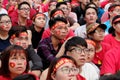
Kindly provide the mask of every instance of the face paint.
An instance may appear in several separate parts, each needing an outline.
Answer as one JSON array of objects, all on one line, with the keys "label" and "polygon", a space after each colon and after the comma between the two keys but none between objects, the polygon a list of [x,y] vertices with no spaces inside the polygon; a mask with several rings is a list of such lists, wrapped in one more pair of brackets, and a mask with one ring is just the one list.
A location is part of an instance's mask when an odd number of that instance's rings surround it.
[{"label": "face paint", "polygon": [[53,31],[56,27],[60,26],[64,26],[67,25],[63,22],[59,22],[57,23],[52,27]]},{"label": "face paint", "polygon": [[14,33],[11,37],[11,39],[14,39],[16,37]]},{"label": "face paint", "polygon": [[56,34],[59,35],[60,35],[60,30],[56,31]]},{"label": "face paint", "polygon": [[19,37],[20,35],[20,37],[25,36],[25,37],[29,35],[25,32],[21,32],[23,33],[20,33]]},{"label": "face paint", "polygon": [[16,45],[21,45],[21,42],[16,42]]},{"label": "face paint", "polygon": [[63,15],[64,15],[62,11],[57,11],[51,16],[53,17],[59,14],[60,16],[60,14]]},{"label": "face paint", "polygon": [[4,25],[2,25],[1,27],[3,30],[4,26]]},{"label": "face paint", "polygon": [[25,67],[27,64],[26,60],[24,63]]},{"label": "face paint", "polygon": [[14,68],[15,67],[15,63],[14,62],[10,62],[10,67]]}]

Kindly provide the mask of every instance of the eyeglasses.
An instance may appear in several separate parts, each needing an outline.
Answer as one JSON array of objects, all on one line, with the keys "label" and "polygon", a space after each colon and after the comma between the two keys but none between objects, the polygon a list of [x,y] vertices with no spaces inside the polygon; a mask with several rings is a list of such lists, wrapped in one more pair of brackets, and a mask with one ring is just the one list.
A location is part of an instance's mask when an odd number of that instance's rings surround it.
[{"label": "eyeglasses", "polygon": [[10,24],[11,22],[11,20],[7,20],[9,21],[1,21],[0,23],[3,24]]},{"label": "eyeglasses", "polygon": [[105,30],[95,30],[95,33],[98,33],[96,34],[101,33],[105,33]]},{"label": "eyeglasses", "polygon": [[70,68],[68,67],[61,67],[63,68],[59,69],[61,71],[65,74],[70,74],[71,70],[74,74],[78,74],[79,73],[79,69],[75,67]]},{"label": "eyeglasses", "polygon": [[62,10],[69,10],[69,8],[61,7],[63,8],[59,8]]},{"label": "eyeglasses", "polygon": [[75,53],[80,53],[81,55],[82,51],[86,54],[90,53],[89,52],[89,49],[87,48],[81,49],[83,48],[74,47],[76,48],[74,48],[68,51]]},{"label": "eyeglasses", "polygon": [[30,11],[30,8],[22,8],[19,10]]}]

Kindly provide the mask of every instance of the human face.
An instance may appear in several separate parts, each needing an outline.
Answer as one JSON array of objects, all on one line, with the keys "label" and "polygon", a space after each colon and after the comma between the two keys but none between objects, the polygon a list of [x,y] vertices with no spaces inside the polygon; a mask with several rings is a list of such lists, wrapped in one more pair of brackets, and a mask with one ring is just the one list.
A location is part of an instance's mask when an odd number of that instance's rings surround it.
[{"label": "human face", "polygon": [[57,2],[51,2],[49,8],[50,11],[54,10],[56,7]]},{"label": "human face", "polygon": [[8,16],[2,16],[0,22],[0,30],[7,32],[11,29],[12,25],[11,20]]},{"label": "human face", "polygon": [[23,32],[19,34],[19,37],[15,37],[13,40],[13,44],[21,46],[25,49],[29,48],[28,47],[28,34],[25,32]]},{"label": "human face", "polygon": [[24,18],[28,18],[30,13],[30,8],[27,4],[23,4],[20,9],[21,10],[18,10],[19,15]]},{"label": "human face", "polygon": [[120,6],[116,6],[118,7],[115,7],[112,13],[114,14],[112,15],[113,17],[117,15],[120,15]]},{"label": "human face", "polygon": [[103,30],[103,29],[98,27],[95,31],[95,33],[93,35],[93,40],[98,41],[102,41],[104,38],[105,34],[105,30]]},{"label": "human face", "polygon": [[116,23],[118,24],[113,24],[113,28],[114,28],[116,33],[120,34],[120,23]]},{"label": "human face", "polygon": [[69,9],[67,5],[62,5],[58,8],[61,9],[64,13],[66,17],[67,17],[69,13]]},{"label": "human face", "polygon": [[[59,67],[56,72],[54,76],[54,78],[52,75],[53,80],[61,80],[62,77],[62,80],[77,80],[76,77],[76,76],[79,72],[79,70],[77,74],[72,71],[74,69],[76,69],[76,66],[72,63],[65,63]],[[66,70],[71,69],[69,72],[69,73],[67,73],[68,71]],[[79,68],[77,68],[77,69],[78,69]]]},{"label": "human face", "polygon": [[9,3],[11,6],[16,6],[17,4],[17,0],[10,0]]},{"label": "human face", "polygon": [[87,24],[95,23],[97,19],[97,14],[95,10],[91,8],[87,9],[87,10],[85,14],[85,20]]},{"label": "human face", "polygon": [[68,32],[68,28],[67,24],[66,24],[63,22],[60,21],[56,22],[56,24],[52,27],[51,31],[53,36],[60,40],[62,40],[67,36]]},{"label": "human face", "polygon": [[92,2],[96,4],[97,7],[101,6],[100,5],[100,0],[93,0]]},{"label": "human face", "polygon": [[44,28],[46,20],[45,15],[41,14],[37,14],[35,19],[34,24],[37,28]]},{"label": "human face", "polygon": [[81,0],[81,3],[85,6],[91,1],[89,0]]},{"label": "human face", "polygon": [[87,56],[87,62],[91,62],[93,60],[95,52],[95,48],[92,44],[88,43],[88,46],[89,52]]},{"label": "human face", "polygon": [[84,64],[86,61],[87,56],[88,52],[88,49],[84,47],[80,46],[75,46],[77,47],[72,47],[68,52],[67,50],[67,55],[73,57],[76,61],[78,66],[80,66],[84,65]]},{"label": "human face", "polygon": [[10,75],[12,76],[19,75],[25,72],[27,63],[27,60],[24,52],[22,51],[20,51],[16,53],[11,54],[13,53],[11,53],[8,64],[9,66]]}]

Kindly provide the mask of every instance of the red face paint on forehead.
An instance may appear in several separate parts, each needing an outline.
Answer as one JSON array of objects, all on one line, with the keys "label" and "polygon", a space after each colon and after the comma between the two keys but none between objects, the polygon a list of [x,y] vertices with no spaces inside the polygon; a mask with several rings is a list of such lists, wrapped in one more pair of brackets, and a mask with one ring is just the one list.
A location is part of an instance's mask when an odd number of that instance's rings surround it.
[{"label": "red face paint on forehead", "polygon": [[53,31],[56,27],[61,26],[65,26],[67,25],[63,22],[58,22],[52,27]]},{"label": "red face paint on forehead", "polygon": [[28,37],[28,34],[25,32],[21,32],[23,33],[20,33],[19,37],[23,37],[22,36]]},{"label": "red face paint on forehead", "polygon": [[15,63],[13,62],[11,62],[9,63],[10,67],[14,68],[15,67]]},{"label": "red face paint on forehead", "polygon": [[53,17],[59,14],[60,16],[60,14],[64,15],[62,11],[57,11],[51,16]]}]

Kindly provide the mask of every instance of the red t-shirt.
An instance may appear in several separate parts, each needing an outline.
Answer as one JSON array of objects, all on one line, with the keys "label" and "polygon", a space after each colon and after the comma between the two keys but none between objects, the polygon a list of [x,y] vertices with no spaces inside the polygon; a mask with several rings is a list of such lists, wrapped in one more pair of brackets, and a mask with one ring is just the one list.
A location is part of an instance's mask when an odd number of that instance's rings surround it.
[{"label": "red t-shirt", "polygon": [[118,71],[120,70],[120,47],[118,46],[115,47],[107,52],[105,55],[105,57],[103,61],[103,64],[102,65],[100,74],[102,75],[107,73],[111,73],[114,74]]},{"label": "red t-shirt", "polygon": [[0,78],[0,80],[13,80],[10,78],[8,78],[1,75]]},{"label": "red t-shirt", "polygon": [[107,35],[106,35],[103,41],[103,42],[108,44],[112,47],[110,48],[114,48],[116,46],[120,45],[120,41],[117,41],[114,36],[111,35],[113,34],[109,34]]},{"label": "red t-shirt", "polygon": [[101,42],[102,48],[103,49],[99,52],[95,53],[94,60],[93,58],[93,63],[98,64],[96,65],[101,65],[103,61],[104,57],[104,55],[105,55],[108,50],[109,52],[110,46],[110,45],[103,42]]}]

